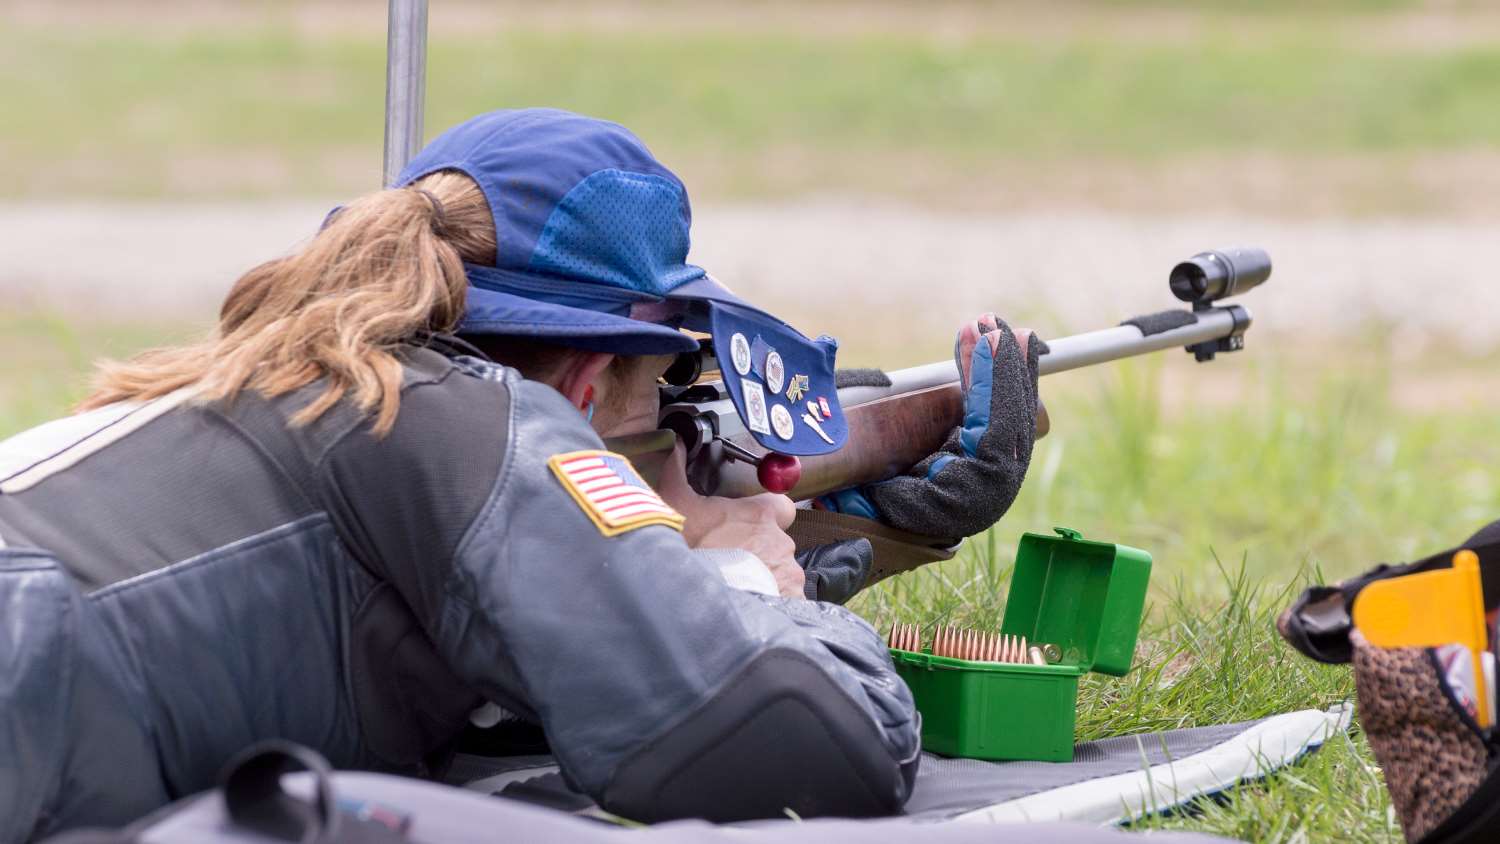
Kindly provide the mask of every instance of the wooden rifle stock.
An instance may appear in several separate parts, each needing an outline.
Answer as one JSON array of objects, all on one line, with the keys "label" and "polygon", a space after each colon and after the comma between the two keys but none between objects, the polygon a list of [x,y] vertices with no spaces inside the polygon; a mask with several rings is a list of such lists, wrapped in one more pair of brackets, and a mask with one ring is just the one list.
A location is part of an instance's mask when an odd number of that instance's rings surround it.
[{"label": "wooden rifle stock", "polygon": [[[799,482],[788,494],[797,501],[896,476],[940,449],[951,432],[963,420],[963,395],[956,383],[845,408],[844,412],[849,429],[849,438],[844,448],[829,454],[802,458],[802,474]],[[739,489],[731,489],[721,494],[734,495]]]},{"label": "wooden rifle stock", "polygon": [[[787,494],[795,500],[805,500],[842,489],[896,477],[940,449],[955,428],[963,422],[963,394],[956,382],[843,408],[849,430],[848,443],[836,453],[801,458],[802,478]],[[721,468],[715,495],[741,497],[762,492],[753,468],[741,462]],[[1037,437],[1045,436],[1051,424],[1045,407],[1038,406]]]},{"label": "wooden rifle stock", "polygon": [[[830,454],[801,458],[802,478],[787,494],[795,500],[804,500],[849,487],[891,478],[940,449],[963,417],[963,395],[957,382],[843,408],[850,431],[846,447]],[[608,439],[606,446],[628,457],[649,483],[657,483],[663,463],[678,439],[672,431],[661,429],[643,434]],[[693,480],[702,493],[729,497],[745,497],[765,492],[758,482],[754,467],[742,461],[725,461],[711,479],[700,475]],[[1051,426],[1045,406],[1038,406],[1037,437],[1045,436]],[[758,455],[764,451],[747,436],[736,438],[735,444]]]}]

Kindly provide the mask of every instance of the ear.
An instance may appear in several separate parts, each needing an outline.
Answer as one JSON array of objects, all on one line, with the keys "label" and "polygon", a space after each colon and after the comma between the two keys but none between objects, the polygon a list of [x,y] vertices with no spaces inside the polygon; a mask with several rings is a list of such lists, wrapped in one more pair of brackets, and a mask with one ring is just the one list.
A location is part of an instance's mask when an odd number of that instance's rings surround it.
[{"label": "ear", "polygon": [[572,357],[568,367],[564,370],[556,387],[574,406],[582,410],[592,401],[596,400],[594,395],[598,392],[597,381],[614,356],[608,353],[590,352],[583,352]]}]

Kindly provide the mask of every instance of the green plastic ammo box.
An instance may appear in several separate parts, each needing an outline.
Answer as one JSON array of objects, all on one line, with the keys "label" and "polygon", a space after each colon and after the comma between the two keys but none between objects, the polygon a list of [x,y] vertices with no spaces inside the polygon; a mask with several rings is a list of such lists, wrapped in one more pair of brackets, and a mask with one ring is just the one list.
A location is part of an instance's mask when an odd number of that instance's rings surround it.
[{"label": "green plastic ammo box", "polygon": [[994,760],[1072,761],[1079,677],[1089,671],[1123,677],[1131,668],[1152,562],[1148,552],[1111,543],[1084,540],[1076,530],[1056,528],[1057,536],[1027,533],[1020,541],[1000,633],[1024,637],[1032,644],[1056,644],[1061,658],[1049,665],[976,662],[893,649],[891,653],[898,673],[910,687],[923,720],[923,749],[943,755]]}]

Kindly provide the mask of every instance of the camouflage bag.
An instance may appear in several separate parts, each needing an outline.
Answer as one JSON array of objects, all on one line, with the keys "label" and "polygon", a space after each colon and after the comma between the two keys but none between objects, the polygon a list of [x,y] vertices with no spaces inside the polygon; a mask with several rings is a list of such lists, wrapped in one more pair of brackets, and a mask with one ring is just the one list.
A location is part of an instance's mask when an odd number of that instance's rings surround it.
[{"label": "camouflage bag", "polygon": [[1495,523],[1459,547],[1404,566],[1384,565],[1339,584],[1309,588],[1277,621],[1278,631],[1291,645],[1310,658],[1330,664],[1351,664],[1354,669],[1359,719],[1384,774],[1387,787],[1407,841],[1425,844],[1462,844],[1500,839],[1500,730],[1479,728],[1476,685],[1488,681],[1475,675],[1470,650],[1461,644],[1432,648],[1383,648],[1370,644],[1351,623],[1354,598],[1373,581],[1448,567],[1455,552],[1467,548],[1480,557],[1486,609],[1492,625],[1500,598],[1500,523]]}]

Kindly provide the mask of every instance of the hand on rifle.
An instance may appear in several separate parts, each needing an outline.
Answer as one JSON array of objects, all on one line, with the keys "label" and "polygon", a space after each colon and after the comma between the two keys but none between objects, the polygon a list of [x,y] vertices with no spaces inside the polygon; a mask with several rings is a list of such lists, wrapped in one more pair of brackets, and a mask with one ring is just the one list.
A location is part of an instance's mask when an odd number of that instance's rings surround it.
[{"label": "hand on rifle", "polygon": [[785,496],[768,493],[737,499],[699,495],[686,480],[684,451],[680,441],[662,468],[658,491],[665,501],[684,516],[684,540],[693,548],[733,548],[751,552],[768,568],[775,579],[778,591],[785,597],[805,597],[805,573],[794,557],[795,544],[785,531],[795,516],[794,502]]},{"label": "hand on rifle", "polygon": [[1035,437],[1038,408],[1038,359],[1047,346],[1026,329],[1018,335],[993,314],[987,313],[961,327],[954,347],[966,407],[962,424],[953,430],[942,449],[913,466],[905,475],[882,482],[836,492],[818,499],[818,507],[869,518],[914,534],[956,540],[984,531],[1002,517],[1017,496],[1028,467]]}]

